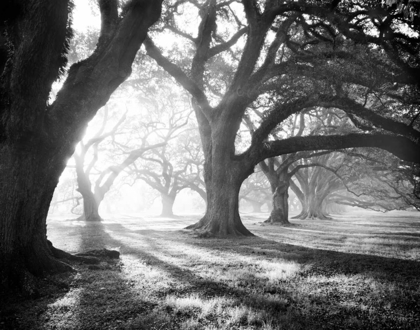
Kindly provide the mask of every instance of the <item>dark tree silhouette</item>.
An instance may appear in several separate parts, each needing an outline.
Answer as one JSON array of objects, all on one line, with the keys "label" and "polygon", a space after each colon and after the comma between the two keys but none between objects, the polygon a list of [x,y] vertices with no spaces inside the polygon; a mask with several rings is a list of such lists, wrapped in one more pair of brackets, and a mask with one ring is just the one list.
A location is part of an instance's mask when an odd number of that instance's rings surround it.
[{"label": "dark tree silhouette", "polygon": [[19,0],[15,1],[2,1],[0,5],[0,31],[5,32],[0,39],[0,70],[1,76],[0,91],[0,289],[24,288],[29,275],[41,276],[52,272],[70,270],[69,266],[54,258],[46,237],[46,218],[52,196],[60,175],[82,136],[88,122],[107,101],[114,90],[130,75],[132,62],[150,27],[159,17],[161,12],[161,1],[135,0],[127,2],[119,15],[118,0],[99,0],[102,22],[101,31],[95,51],[86,59],[71,66],[63,86],[52,103],[48,102],[52,84],[64,71],[69,40],[71,36],[70,1]]}]

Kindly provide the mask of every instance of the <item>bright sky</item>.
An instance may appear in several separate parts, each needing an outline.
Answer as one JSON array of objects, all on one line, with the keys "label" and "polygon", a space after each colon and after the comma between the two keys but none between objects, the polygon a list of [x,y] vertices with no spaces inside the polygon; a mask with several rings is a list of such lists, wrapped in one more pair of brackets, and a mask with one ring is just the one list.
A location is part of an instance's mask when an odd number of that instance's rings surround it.
[{"label": "bright sky", "polygon": [[93,29],[100,29],[100,16],[95,17],[93,14],[88,0],[74,0],[75,7],[73,13],[73,28],[81,32],[86,31],[90,28]]}]

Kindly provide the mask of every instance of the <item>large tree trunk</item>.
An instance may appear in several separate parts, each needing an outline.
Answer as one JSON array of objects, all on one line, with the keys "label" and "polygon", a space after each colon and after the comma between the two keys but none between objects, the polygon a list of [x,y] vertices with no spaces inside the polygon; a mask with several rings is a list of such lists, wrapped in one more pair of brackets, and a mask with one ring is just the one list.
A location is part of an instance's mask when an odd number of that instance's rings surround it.
[{"label": "large tree trunk", "polygon": [[122,20],[118,19],[117,3],[99,2],[105,17],[97,48],[91,57],[72,66],[67,79],[53,104],[47,106],[52,83],[56,80],[64,65],[68,21],[68,1],[27,0],[17,2],[20,10],[15,21],[11,17],[8,21],[7,38],[12,51],[1,77],[0,92],[0,292],[26,289],[31,277],[72,269],[54,258],[46,238],[46,218],[54,190],[61,174],[77,143],[81,138],[88,122],[107,101],[112,93],[129,75],[134,58],[147,33],[149,27],[160,17],[161,1],[132,1]]},{"label": "large tree trunk", "polygon": [[89,222],[94,221],[100,221],[103,219],[102,218],[99,214],[99,208],[101,201],[97,200],[92,192],[88,191],[86,194],[82,193],[83,199],[83,214],[82,219]]},{"label": "large tree trunk", "polygon": [[37,276],[42,276],[48,273],[70,270],[71,267],[53,258],[46,239],[46,218],[50,202],[63,167],[51,160],[53,156],[35,148],[21,146],[17,151],[16,146],[3,144],[0,150],[0,197],[1,203],[0,214],[0,288],[10,290],[17,288],[24,288],[30,292],[32,289],[30,283],[30,274]]},{"label": "large tree trunk", "polygon": [[232,236],[251,236],[252,234],[242,223],[239,213],[239,192],[242,182],[238,177],[237,169],[231,167],[226,169],[222,166],[213,167],[213,180],[211,184],[211,188],[215,193],[211,194],[212,198],[208,200],[206,212],[203,218],[197,224],[187,227],[190,229],[197,229],[204,232],[204,235],[223,237]]},{"label": "large tree trunk", "polygon": [[223,124],[219,124],[218,130],[212,133],[211,154],[209,158],[208,154],[205,161],[205,178],[207,194],[207,206],[205,215],[200,221],[186,228],[191,229],[196,229],[203,232],[203,235],[222,237],[233,236],[251,236],[253,235],[243,224],[239,214],[239,193],[241,185],[246,178],[252,173],[253,167],[244,165],[237,161],[231,160],[232,156],[230,152],[226,150],[227,144],[225,142],[229,137],[224,136],[230,134],[233,130],[228,127],[222,128]]},{"label": "large tree trunk", "polygon": [[173,211],[173,206],[175,201],[175,197],[164,193],[161,193],[162,209],[161,216],[164,217],[172,217],[174,216]]},{"label": "large tree trunk", "polygon": [[289,213],[288,206],[288,198],[289,180],[280,180],[277,185],[273,194],[273,208],[269,218],[266,221],[266,222],[278,224],[290,224],[288,220]]}]

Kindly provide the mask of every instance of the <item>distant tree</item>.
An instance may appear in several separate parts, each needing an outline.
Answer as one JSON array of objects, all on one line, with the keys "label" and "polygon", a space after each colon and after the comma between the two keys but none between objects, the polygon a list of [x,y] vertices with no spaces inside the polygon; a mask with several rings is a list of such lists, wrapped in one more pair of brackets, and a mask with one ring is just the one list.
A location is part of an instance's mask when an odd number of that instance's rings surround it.
[{"label": "distant tree", "polygon": [[[164,146],[167,141],[165,138],[159,143],[149,144],[147,139],[156,127],[142,127],[142,139],[138,138],[135,148],[127,150],[120,156],[121,160],[117,161],[114,165],[110,165],[102,169],[97,169],[96,179],[92,188],[91,172],[97,163],[100,144],[111,137],[115,140],[115,136],[120,126],[127,118],[125,113],[110,131],[104,132],[108,117],[107,105],[106,107],[102,127],[97,131],[95,135],[86,141],[80,141],[80,151],[76,151],[73,156],[75,160],[78,187],[77,190],[83,197],[83,214],[81,218],[87,221],[100,221],[101,217],[99,214],[99,207],[105,196],[109,191],[117,178],[127,167],[134,163],[137,159],[150,150]],[[85,165],[86,157],[91,148],[92,150],[92,157],[88,164]],[[114,147],[114,152],[119,152]],[[170,136],[165,137],[169,140]]]},{"label": "distant tree", "polygon": [[55,191],[50,205],[49,214],[62,213],[66,213],[71,212],[80,205],[80,201],[81,197],[77,195],[76,188],[76,174],[72,171],[67,171],[70,175],[62,175]]},{"label": "distant tree", "polygon": [[[132,172],[136,178],[141,180],[160,193],[162,206],[161,216],[173,217],[173,208],[176,197],[182,190],[188,188],[190,184],[196,184],[195,175],[191,178],[189,168],[190,162],[184,160],[185,151],[182,144],[178,144],[179,140],[176,138],[161,148],[152,150],[150,154],[146,155],[142,155],[140,161],[132,165]],[[182,127],[188,122],[178,123],[175,121],[171,121],[170,125],[176,125],[169,130],[172,134]]]},{"label": "distant tree", "polygon": [[250,204],[254,213],[261,213],[263,205],[268,205],[268,207],[271,207],[271,202],[272,196],[269,185],[268,181],[261,171],[257,171],[245,180],[240,190],[239,199],[245,201]]},{"label": "distant tree", "polygon": [[333,192],[342,188],[342,183],[338,177],[333,173],[325,169],[331,164],[328,163],[338,156],[337,154],[331,153],[309,160],[302,160],[302,169],[295,173],[295,178],[299,185],[299,188],[293,181],[291,184],[292,189],[301,201],[302,207],[301,213],[293,218],[304,219],[311,219],[315,218],[322,219],[331,219],[327,213],[327,206],[326,201],[328,196]]},{"label": "distant tree", "polygon": [[[265,222],[280,224],[289,224],[288,218],[289,216],[289,205],[288,201],[289,195],[289,189],[292,179],[300,169],[305,168],[312,165],[304,164],[298,164],[299,161],[305,160],[325,154],[330,152],[321,151],[319,152],[311,152],[305,151],[301,152],[292,153],[263,161],[259,165],[265,175],[270,183],[272,194],[273,206],[270,216]],[[331,131],[344,133],[346,129],[346,118],[343,122],[340,118],[335,118],[335,112],[329,110],[319,111],[319,109],[314,109],[291,117],[277,128],[277,132],[271,133],[276,136],[282,134],[287,136],[287,138],[294,137],[301,137],[306,131],[306,135],[325,134]]]},{"label": "distant tree", "polygon": [[415,209],[420,210],[420,197],[415,195],[415,185],[419,178],[415,171],[415,167],[403,164],[397,159],[382,152],[370,153],[357,152],[349,159],[345,160],[339,170],[333,169],[329,169],[341,179],[342,183],[341,187],[329,195],[327,202],[336,204],[353,206],[380,211],[385,211],[407,209]]},{"label": "distant tree", "polygon": [[183,174],[178,179],[189,189],[197,193],[202,198],[205,203],[207,202],[207,195],[205,186],[203,169],[204,157],[200,142],[200,139],[197,131],[197,127],[194,125],[192,130],[188,130],[184,134],[180,136],[177,142],[179,146],[179,151],[183,154],[183,158],[182,162],[185,166],[185,170]]},{"label": "distant tree", "polygon": [[363,150],[340,153],[331,153],[306,162],[307,168],[296,173],[297,185],[292,181],[291,186],[302,203],[302,212],[294,218],[303,219],[329,219],[328,208],[333,204],[356,206],[369,209],[387,211],[414,207],[419,208],[420,200],[413,195],[413,179],[412,172],[408,173],[407,169],[401,165],[398,159],[380,151],[374,153]]},{"label": "distant tree", "polygon": [[55,187],[67,161],[73,153],[76,145],[81,139],[87,124],[107,101],[115,89],[130,75],[132,62],[150,27],[160,17],[162,1],[140,0],[129,1],[119,8],[119,2],[115,0],[98,0],[102,23],[95,51],[87,58],[71,66],[63,85],[54,101],[49,102],[52,84],[65,73],[67,51],[72,34],[70,14],[72,6],[69,0],[55,1],[38,0],[16,1],[0,1],[0,204],[0,288],[2,293],[16,288],[21,290],[25,288],[31,275],[42,276],[53,272],[69,270],[69,266],[54,258],[46,237],[46,218]]}]

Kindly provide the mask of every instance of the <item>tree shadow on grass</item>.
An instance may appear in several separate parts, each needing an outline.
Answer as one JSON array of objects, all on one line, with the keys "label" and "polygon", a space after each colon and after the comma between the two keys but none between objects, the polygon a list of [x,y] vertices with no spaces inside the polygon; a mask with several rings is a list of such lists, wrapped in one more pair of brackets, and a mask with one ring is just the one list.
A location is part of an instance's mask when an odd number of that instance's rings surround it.
[{"label": "tree shadow on grass", "polygon": [[[96,223],[71,230],[72,237],[79,236],[78,252],[105,247],[109,248],[120,247],[123,257],[122,272],[119,265],[103,264],[100,269],[92,270],[80,264],[78,277],[72,282],[68,293],[51,299],[42,306],[28,306],[24,313],[33,315],[32,319],[15,327],[17,329],[101,329],[105,328],[128,329],[203,329],[207,326],[217,329],[256,329],[261,328],[284,329],[415,329],[420,320],[420,299],[419,286],[420,262],[315,249],[282,243],[258,237],[232,240],[210,239],[198,239],[183,231],[168,232],[148,229],[131,231],[119,224]],[[254,266],[262,260],[273,266],[284,261],[298,264],[301,270],[289,277],[268,279]],[[180,262],[194,251],[194,261]],[[220,260],[207,260],[207,255],[218,255]],[[140,270],[136,276],[129,273],[138,265]],[[222,262],[224,258],[232,261],[232,265]],[[131,244],[136,241],[143,242],[140,246]],[[127,268],[129,263],[138,264]]]},{"label": "tree shadow on grass", "polygon": [[[102,258],[99,265],[93,265],[73,264],[78,273],[71,284],[71,288],[69,292],[48,305],[39,318],[39,325],[21,329],[124,329],[175,329],[176,327],[168,315],[154,312],[157,303],[143,296],[142,290],[136,289],[135,285],[125,277],[121,269],[121,262],[105,258]],[[80,239],[78,252],[85,252],[89,250],[115,246],[114,242],[106,231],[103,223],[97,222],[78,228]]]},{"label": "tree shadow on grass", "polygon": [[[169,327],[164,327],[161,329],[176,329],[180,327],[187,318],[193,318],[193,314],[200,312],[196,309],[186,306],[180,308],[167,302],[167,298],[178,299],[186,298],[197,295],[203,302],[203,304],[212,299],[220,299],[221,303],[226,302],[234,309],[242,306],[266,313],[281,314],[286,315],[289,304],[286,300],[266,299],[257,294],[248,294],[246,288],[232,287],[225,283],[218,281],[214,281],[197,275],[187,268],[178,266],[170,262],[166,262],[143,249],[125,245],[123,241],[115,239],[111,235],[104,233],[107,237],[107,244],[116,245],[120,246],[122,251],[128,251],[139,263],[144,264],[151,268],[158,269],[169,277],[170,285],[164,285],[160,288],[155,288],[153,295],[155,301],[159,301],[159,305],[152,311],[152,315],[159,315],[163,319],[170,319],[173,321]],[[158,253],[164,253],[167,251],[161,248],[153,239],[147,236],[154,233],[148,229],[143,235],[137,235],[148,247],[148,249]],[[209,313],[207,317],[194,321],[197,326],[200,322],[209,323],[213,322],[217,329],[224,324],[215,322],[213,313]],[[245,326],[247,322],[243,316],[235,326]],[[292,323],[302,329],[300,320],[297,317]],[[258,319],[253,320],[254,326],[262,326],[263,322]],[[251,281],[257,281],[258,279],[251,275]],[[146,318],[151,315],[145,315]]]},{"label": "tree shadow on grass", "polygon": [[[190,309],[177,307],[168,303],[168,296],[174,301],[196,295],[206,302],[216,298],[229,301],[226,310],[242,311],[243,315],[235,320],[234,326],[250,326],[261,327],[266,322],[273,322],[278,325],[285,322],[291,327],[306,329],[330,328],[335,329],[346,323],[345,328],[369,328],[386,329],[397,328],[414,329],[420,318],[419,313],[420,295],[418,291],[420,263],[415,261],[347,253],[301,247],[260,238],[235,239],[231,241],[214,239],[205,240],[193,238],[189,235],[178,231],[169,233],[149,230],[124,233],[125,227],[114,223],[105,230],[102,226],[104,242],[109,245],[120,246],[123,253],[127,252],[139,262],[168,274],[175,284],[157,288],[153,292],[157,306],[144,317],[152,312],[164,319],[168,318],[175,320],[171,327],[177,327],[183,319],[195,317],[195,322],[215,322],[212,312],[202,319],[192,316]],[[227,250],[238,258],[247,257],[257,261],[263,259],[276,264],[281,259],[301,265],[303,270],[294,277],[268,283],[267,279],[252,273],[252,265],[234,265],[238,278],[229,280],[217,279],[194,272],[187,266],[181,267],[174,261],[165,261],[154,254],[170,255],[171,240],[175,242],[181,240],[198,251],[204,249],[223,253]],[[140,239],[147,248],[129,246],[125,241]],[[169,241],[168,247],[164,248],[157,243],[157,239]],[[118,231],[120,239],[114,237],[107,232]],[[203,256],[202,265],[207,264]],[[219,322],[214,326],[222,326]],[[384,288],[374,288],[379,285]],[[221,268],[217,265],[212,267]]]}]

